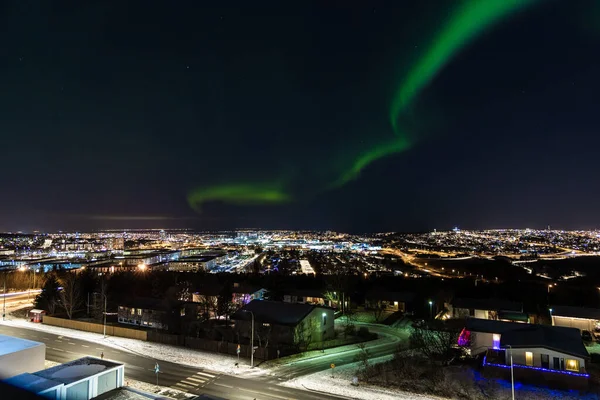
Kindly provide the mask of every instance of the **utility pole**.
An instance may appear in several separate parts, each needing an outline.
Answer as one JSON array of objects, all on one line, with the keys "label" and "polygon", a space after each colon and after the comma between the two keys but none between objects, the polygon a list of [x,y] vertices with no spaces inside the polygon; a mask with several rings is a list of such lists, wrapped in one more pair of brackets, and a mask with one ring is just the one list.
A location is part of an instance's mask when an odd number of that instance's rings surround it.
[{"label": "utility pole", "polygon": [[253,364],[254,346],[254,315],[252,311],[246,310],[242,310],[242,312],[246,312],[251,314],[251,368],[253,368]]},{"label": "utility pole", "polygon": [[107,297],[105,293],[104,295],[104,316],[103,329],[103,333],[105,339],[106,337],[106,322],[107,304]]},{"label": "utility pole", "polygon": [[4,271],[4,279],[3,298],[3,321],[5,321],[6,307],[6,271]]}]

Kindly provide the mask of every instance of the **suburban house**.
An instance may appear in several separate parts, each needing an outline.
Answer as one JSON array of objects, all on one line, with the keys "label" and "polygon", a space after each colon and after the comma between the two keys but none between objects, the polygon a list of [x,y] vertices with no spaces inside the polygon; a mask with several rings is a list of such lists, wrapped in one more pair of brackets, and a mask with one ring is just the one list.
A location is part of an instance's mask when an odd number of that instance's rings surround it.
[{"label": "suburban house", "polygon": [[189,313],[193,314],[198,312],[198,305],[194,303],[187,303],[180,301],[170,302],[162,299],[146,298],[134,298],[121,303],[118,308],[118,322],[142,327],[168,330],[170,323],[172,328],[185,316]]},{"label": "suburban house", "polygon": [[521,324],[519,328],[502,332],[499,348],[488,350],[483,360],[484,369],[490,369],[506,373],[510,368],[512,362],[515,379],[546,384],[555,384],[569,389],[578,388],[583,389],[587,387],[589,376],[586,372],[586,362],[590,357],[583,343],[578,329],[543,325]]},{"label": "suburban house", "polygon": [[283,301],[287,303],[316,304],[314,305],[326,305],[333,308],[333,302],[329,300],[326,300],[325,295],[323,291],[318,289],[297,289],[291,291],[283,296]]},{"label": "suburban house", "polygon": [[458,341],[459,346],[463,347],[468,349],[471,355],[476,355],[484,353],[489,349],[500,349],[501,335],[507,332],[524,326],[520,323],[468,317],[465,321],[464,328],[461,332]]},{"label": "suburban house", "polygon": [[198,305],[200,313],[206,318],[216,318],[216,311],[218,303],[218,298],[224,287],[217,285],[207,285],[200,288],[194,293],[192,295],[192,301]]},{"label": "suburban house", "polygon": [[231,318],[236,321],[236,328],[243,337],[250,338],[252,317],[254,318],[255,336],[270,336],[271,340],[280,344],[297,345],[305,345],[334,338],[334,312],[332,308],[316,305],[259,300],[253,300],[235,313]]},{"label": "suburban house", "polygon": [[241,307],[250,302],[254,300],[262,300],[264,297],[267,291],[266,289],[258,287],[245,284],[235,283],[234,282],[232,290],[232,302],[238,306]]},{"label": "suburban house", "polygon": [[552,319],[552,325],[554,326],[571,327],[576,328],[582,331],[585,330],[592,332],[600,329],[600,309],[579,307],[559,306],[551,306],[550,311]]},{"label": "suburban house", "polygon": [[522,303],[515,302],[497,299],[482,299],[460,298],[454,298],[451,303],[445,305],[450,318],[459,318],[472,317],[482,319],[509,321],[527,323],[532,322],[527,314],[523,313],[523,307]]},{"label": "suburban house", "polygon": [[411,306],[415,298],[415,294],[411,292],[397,291],[373,290],[367,292],[365,298],[365,304],[366,308],[383,308],[389,311],[399,311],[406,312]]}]

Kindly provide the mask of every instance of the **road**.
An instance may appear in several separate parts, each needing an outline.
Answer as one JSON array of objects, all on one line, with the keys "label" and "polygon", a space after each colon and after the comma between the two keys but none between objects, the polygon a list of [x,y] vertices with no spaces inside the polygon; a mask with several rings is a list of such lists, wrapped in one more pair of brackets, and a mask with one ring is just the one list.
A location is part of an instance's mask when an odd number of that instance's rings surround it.
[{"label": "road", "polygon": [[[269,400],[302,399],[310,400],[325,399],[345,399],[342,397],[280,386],[276,384],[283,379],[273,379],[269,382],[254,377],[246,379],[228,375],[204,369],[162,361],[158,361],[160,366],[159,385],[172,388],[196,395],[205,394],[232,400],[243,400],[262,399]],[[99,357],[102,352],[105,358],[125,364],[125,380],[132,379],[156,385],[156,377],[154,370],[156,360],[100,344],[52,334],[46,332],[15,327],[0,325],[0,334],[13,336],[45,343],[47,347],[46,352],[46,359],[53,362],[64,363],[79,358],[90,355]]]},{"label": "road", "polygon": [[[323,355],[312,358],[301,360],[291,362],[271,369],[272,373],[270,377],[266,377],[260,378],[266,381],[273,381],[276,379],[290,379],[330,369],[331,363],[340,366],[357,362],[357,356],[361,350],[355,346],[350,346],[350,349],[341,352],[335,349],[326,350]],[[381,339],[385,339],[366,343],[366,350],[368,350],[369,358],[374,358],[394,354],[401,342],[407,340],[409,335],[408,331],[404,330],[400,330],[382,325],[376,324],[370,324],[356,323],[357,326],[367,326],[371,332],[377,333]]]}]

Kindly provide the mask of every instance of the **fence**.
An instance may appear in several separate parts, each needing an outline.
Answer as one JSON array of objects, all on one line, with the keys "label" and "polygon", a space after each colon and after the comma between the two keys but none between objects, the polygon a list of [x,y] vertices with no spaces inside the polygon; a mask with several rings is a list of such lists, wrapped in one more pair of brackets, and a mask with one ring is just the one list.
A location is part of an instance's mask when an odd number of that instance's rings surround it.
[{"label": "fence", "polygon": [[[43,316],[43,322],[44,324],[66,328],[102,334],[104,331],[104,325],[96,323],[79,321],[47,316]],[[106,334],[110,336],[115,336],[140,340],[147,341],[148,339],[147,331],[133,329],[110,325],[106,325]]]},{"label": "fence", "polygon": [[[237,343],[199,338],[197,338],[181,335],[177,335],[153,331],[149,331],[147,337],[149,341],[176,346],[180,346],[187,347],[192,349],[208,351],[233,355],[237,355]],[[277,357],[277,350],[272,348],[261,348],[255,349],[254,358],[260,360],[269,360]],[[240,344],[240,356],[250,358],[250,345]],[[280,356],[283,356],[292,353],[287,349],[281,349]]]},{"label": "fence", "polygon": [[[170,345],[187,347],[193,349],[202,350],[233,355],[237,355],[237,343],[198,338],[181,335],[177,335],[154,331],[141,330],[110,325],[106,325],[106,334],[110,336],[115,336],[159,343]],[[104,325],[96,323],[79,321],[47,316],[43,316],[43,323],[48,325],[102,334],[104,331]],[[260,347],[255,350],[254,358],[258,360],[267,360],[277,358],[277,349]],[[250,345],[240,344],[240,356],[250,358]],[[285,347],[280,349],[280,356],[290,355],[294,353],[292,348]]]}]

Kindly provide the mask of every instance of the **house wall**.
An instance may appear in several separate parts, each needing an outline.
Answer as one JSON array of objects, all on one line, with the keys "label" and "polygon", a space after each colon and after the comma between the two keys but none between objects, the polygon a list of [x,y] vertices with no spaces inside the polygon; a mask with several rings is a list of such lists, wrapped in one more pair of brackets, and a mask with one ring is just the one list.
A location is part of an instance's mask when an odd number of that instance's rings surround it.
[{"label": "house wall", "polygon": [[[334,314],[332,309],[315,307],[296,328],[296,332],[295,333],[296,337],[311,335],[312,342],[332,339],[335,335],[334,330]],[[305,332],[301,332],[302,329]]]},{"label": "house wall", "polygon": [[475,355],[486,352],[488,349],[493,347],[493,334],[485,332],[471,332],[471,343],[470,347],[472,355]]},{"label": "house wall", "polygon": [[597,321],[590,319],[577,318],[558,316],[552,315],[552,325],[557,326],[577,328],[581,330],[587,330],[593,332]]},{"label": "house wall", "polygon": [[38,345],[13,352],[0,356],[0,379],[6,379],[26,372],[31,373],[44,369],[45,365],[46,345],[40,342]]},{"label": "house wall", "polygon": [[150,328],[163,329],[168,329],[167,325],[164,324],[166,313],[162,311],[142,309],[138,308],[132,308],[124,306],[119,306],[118,311],[118,322],[121,323]]},{"label": "house wall", "polygon": [[[541,355],[545,354],[549,355],[549,369],[554,369],[553,362],[553,358],[555,357],[564,359],[565,367],[568,359],[578,360],[579,364],[580,372],[585,373],[585,359],[544,348],[518,348],[516,349],[512,349],[513,364],[526,365],[526,352],[531,352],[533,355],[533,367],[542,367],[541,362]],[[505,350],[506,358],[506,365],[510,365],[510,357],[511,351],[508,349]]]}]

